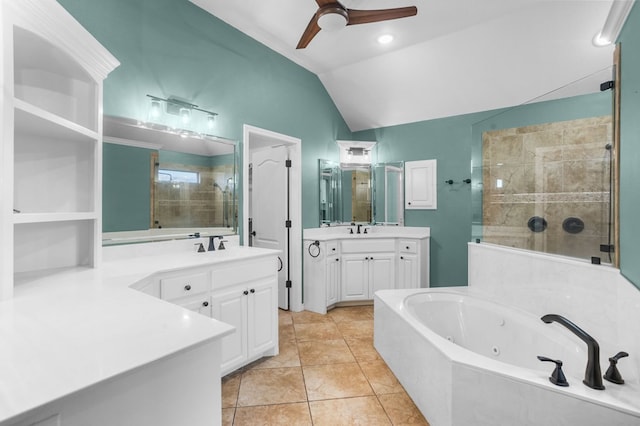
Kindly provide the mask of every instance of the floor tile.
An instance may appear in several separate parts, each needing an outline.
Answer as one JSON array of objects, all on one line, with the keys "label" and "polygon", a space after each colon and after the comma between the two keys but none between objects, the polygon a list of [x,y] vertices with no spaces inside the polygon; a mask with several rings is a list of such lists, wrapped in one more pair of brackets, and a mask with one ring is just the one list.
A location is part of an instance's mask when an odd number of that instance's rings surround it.
[{"label": "floor tile", "polygon": [[329,311],[328,314],[335,322],[353,321],[364,320],[373,320],[373,314],[372,309],[368,306],[359,306],[355,307],[350,307],[336,308]]},{"label": "floor tile", "polygon": [[297,346],[295,340],[290,340],[286,341],[280,341],[279,346],[279,354],[272,357],[265,357],[260,360],[260,362],[255,363],[252,368],[257,369],[268,368],[299,367],[301,364]]},{"label": "floor tile", "polygon": [[300,312],[292,312],[293,324],[316,323],[324,323],[333,321],[330,316],[308,311],[304,311]]},{"label": "floor tile", "polygon": [[292,313],[289,311],[285,311],[279,308],[278,313],[278,317],[279,325],[293,324],[292,323]]},{"label": "floor tile", "polygon": [[222,382],[222,408],[235,407],[237,403],[239,387],[240,387],[241,373],[235,373],[228,376],[223,377]]},{"label": "floor tile", "polygon": [[297,426],[312,425],[308,403],[283,404],[251,407],[241,407],[236,410],[234,426],[253,426],[262,425],[266,426],[277,425],[289,426],[293,425]]},{"label": "floor tile", "polygon": [[331,340],[342,339],[342,336],[335,323],[331,322],[319,323],[305,323],[299,324],[294,322],[294,327],[296,339],[299,341],[310,340]]},{"label": "floor tile", "polygon": [[377,361],[360,362],[360,366],[365,376],[377,395],[384,394],[404,392],[404,389],[382,359]]},{"label": "floor tile", "polygon": [[365,361],[371,361],[380,360],[381,358],[376,350],[373,345],[373,339],[367,338],[360,339],[352,338],[346,338],[345,340],[354,356],[356,361],[360,362]]},{"label": "floor tile", "polygon": [[358,320],[360,321],[341,322],[337,322],[336,324],[340,332],[344,338],[373,338],[373,320]]},{"label": "floor tile", "polygon": [[314,401],[309,403],[312,418],[314,426],[332,426],[341,425],[366,426],[391,425],[390,421],[381,405],[374,396],[366,397],[339,399],[319,401]]},{"label": "floor tile", "polygon": [[348,363],[353,363],[356,361],[344,340],[338,340],[304,341],[298,342],[298,348],[300,356],[300,361],[302,365],[318,365],[325,364]]},{"label": "floor tile", "polygon": [[240,407],[260,405],[276,404],[298,402],[303,402],[307,399],[301,368],[272,368],[270,369],[252,369],[247,371],[242,374],[237,405]]},{"label": "floor tile", "polygon": [[235,408],[223,408],[222,411],[222,426],[232,426],[234,420]]},{"label": "floor tile", "polygon": [[326,399],[373,395],[372,389],[357,363],[351,363],[349,364],[339,364],[308,366],[303,366],[303,371],[305,384],[309,401]]},{"label": "floor tile", "polygon": [[417,425],[428,426],[429,424],[416,406],[406,392],[392,394],[380,395],[377,397],[394,425]]},{"label": "floor tile", "polygon": [[295,340],[295,333],[293,324],[284,324],[279,326],[279,341]]}]

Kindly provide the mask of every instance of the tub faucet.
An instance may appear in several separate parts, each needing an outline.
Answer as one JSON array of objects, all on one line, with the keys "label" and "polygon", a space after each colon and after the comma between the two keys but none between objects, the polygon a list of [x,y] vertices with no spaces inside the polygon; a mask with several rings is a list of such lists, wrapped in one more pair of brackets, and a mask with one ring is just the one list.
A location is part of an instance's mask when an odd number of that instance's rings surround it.
[{"label": "tub faucet", "polygon": [[589,387],[597,390],[601,390],[605,389],[602,383],[602,377],[599,358],[599,346],[596,340],[568,319],[556,314],[548,314],[541,317],[541,320],[546,323],[556,322],[564,326],[586,343],[588,347],[588,360],[585,372],[585,376],[583,383]]}]

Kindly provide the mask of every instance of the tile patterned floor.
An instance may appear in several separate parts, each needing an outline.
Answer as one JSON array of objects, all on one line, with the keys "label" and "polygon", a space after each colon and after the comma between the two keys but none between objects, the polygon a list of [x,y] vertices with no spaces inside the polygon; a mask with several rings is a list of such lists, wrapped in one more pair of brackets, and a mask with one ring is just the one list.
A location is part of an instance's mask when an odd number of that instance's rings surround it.
[{"label": "tile patterned floor", "polygon": [[223,378],[222,389],[223,425],[288,425],[429,425],[373,347],[373,306],[334,308],[326,316],[304,311],[299,313],[279,311],[280,351],[279,356],[264,358]]}]

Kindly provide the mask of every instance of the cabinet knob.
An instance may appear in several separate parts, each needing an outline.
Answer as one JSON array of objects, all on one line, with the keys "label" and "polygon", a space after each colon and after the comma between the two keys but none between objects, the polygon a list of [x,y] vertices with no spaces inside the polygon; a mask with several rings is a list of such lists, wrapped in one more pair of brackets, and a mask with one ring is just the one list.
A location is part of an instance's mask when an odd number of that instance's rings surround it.
[{"label": "cabinet knob", "polygon": [[370,256],[370,260],[373,260],[375,258],[371,257]]},{"label": "cabinet knob", "polygon": [[207,301],[205,301],[201,304],[205,307],[207,307],[209,304],[209,302]]},{"label": "cabinet knob", "polygon": [[332,251],[336,251],[336,250],[335,246],[333,249],[332,247]]},{"label": "cabinet knob", "polygon": [[402,260],[405,258],[402,256],[400,256],[400,259]]},{"label": "cabinet knob", "polygon": [[250,289],[250,293],[253,293],[251,294],[255,293],[255,289]]},{"label": "cabinet knob", "polygon": [[406,250],[409,250],[409,246],[406,246]]},{"label": "cabinet knob", "polygon": [[246,290],[244,291],[243,292],[244,295],[248,295],[250,293]]},{"label": "cabinet knob", "polygon": [[337,261],[339,261],[339,258],[334,259]]},{"label": "cabinet knob", "polygon": [[411,205],[411,202],[408,202],[408,205]]},{"label": "cabinet knob", "polygon": [[186,285],[185,285],[184,289],[187,291],[191,290],[191,286],[188,284]]}]

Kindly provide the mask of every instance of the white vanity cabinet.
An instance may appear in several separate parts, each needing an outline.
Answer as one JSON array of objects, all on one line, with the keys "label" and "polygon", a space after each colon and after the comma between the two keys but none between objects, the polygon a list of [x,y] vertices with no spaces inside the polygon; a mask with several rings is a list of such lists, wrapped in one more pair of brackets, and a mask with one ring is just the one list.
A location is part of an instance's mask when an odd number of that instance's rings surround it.
[{"label": "white vanity cabinet", "polygon": [[328,308],[340,303],[368,301],[372,299],[376,291],[384,289],[396,289],[429,287],[429,228],[399,227],[376,227],[367,235],[350,234],[347,228],[342,227],[335,229],[324,228],[305,230],[304,286],[305,310],[325,314]]},{"label": "white vanity cabinet", "polygon": [[395,288],[396,243],[394,239],[378,239],[373,243],[367,240],[345,240],[341,241],[343,257],[342,262],[342,293],[341,301],[353,301],[373,299],[373,294],[378,290]]},{"label": "white vanity cabinet", "polygon": [[222,338],[221,344],[222,350],[221,375],[226,374],[263,356],[277,355],[278,351],[277,258],[274,254],[266,258],[248,259],[220,263],[212,266],[185,269],[158,274],[153,280],[147,280],[133,287],[143,292],[231,325],[235,327],[234,332]]},{"label": "white vanity cabinet", "polygon": [[3,90],[0,111],[0,300],[12,298],[15,274],[78,266],[96,267],[100,262],[101,230],[102,104],[102,81],[120,63],[54,0],[0,0],[1,43],[0,66],[6,72],[0,72]]}]

